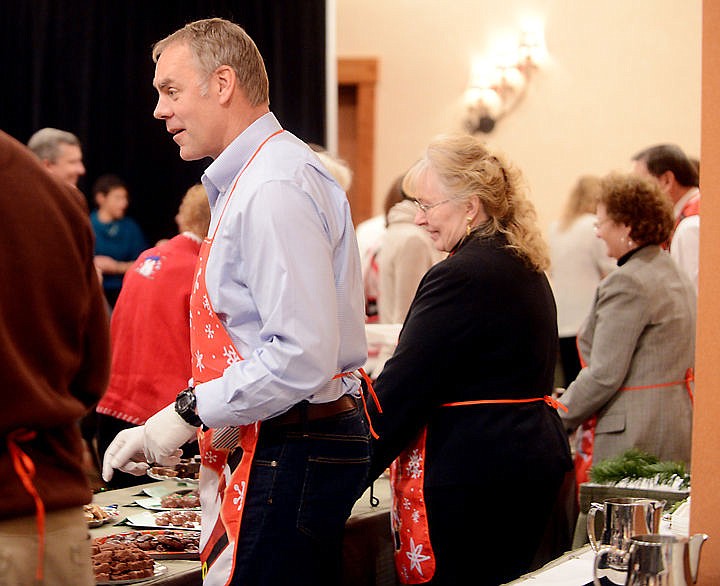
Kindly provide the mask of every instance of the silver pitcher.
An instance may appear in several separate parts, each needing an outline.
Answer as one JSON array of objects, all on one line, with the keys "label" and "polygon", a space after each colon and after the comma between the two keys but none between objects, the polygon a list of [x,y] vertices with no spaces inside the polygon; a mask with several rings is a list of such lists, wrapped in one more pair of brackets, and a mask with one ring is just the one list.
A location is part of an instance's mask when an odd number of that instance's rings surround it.
[{"label": "silver pitcher", "polygon": [[[708,537],[706,534],[696,534],[689,538],[670,535],[646,534],[633,536],[630,540],[629,552],[627,556],[628,564],[626,577],[623,585],[628,586],[688,586],[697,582],[700,553],[701,547]],[[603,559],[615,552],[614,548],[606,548],[597,553],[593,570],[593,581],[596,586],[600,586],[597,569],[603,564]]]},{"label": "silver pitcher", "polygon": [[[627,498],[607,498],[603,504],[593,502],[587,516],[587,531],[590,543],[594,551],[598,552],[602,548],[612,549],[603,559],[599,568],[610,581],[616,584],[624,584],[627,567],[627,557],[631,537],[638,534],[658,533],[665,502],[646,498]],[[604,528],[600,540],[595,537],[595,517],[600,510],[604,517]]]}]

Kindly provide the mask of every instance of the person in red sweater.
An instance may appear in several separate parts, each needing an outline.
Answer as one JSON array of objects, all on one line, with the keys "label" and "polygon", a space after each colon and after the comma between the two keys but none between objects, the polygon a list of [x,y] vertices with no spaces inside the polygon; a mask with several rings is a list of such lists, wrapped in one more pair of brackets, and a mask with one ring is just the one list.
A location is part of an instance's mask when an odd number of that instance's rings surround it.
[{"label": "person in red sweater", "polygon": [[78,422],[96,404],[106,387],[110,363],[108,320],[101,287],[93,263],[94,238],[90,223],[74,188],[46,172],[30,149],[0,130],[0,215],[4,224],[0,239],[0,264],[4,273],[0,283],[0,368],[3,374],[3,404],[0,413],[0,434],[3,440],[0,458],[0,563],[3,583],[91,586],[95,583],[83,505],[91,501],[92,493],[83,464],[84,446]]},{"label": "person in red sweater", "polygon": [[[111,323],[112,363],[110,382],[106,393],[97,407],[97,441],[101,462],[108,446],[120,430],[145,423],[148,418],[174,399],[178,388],[186,387],[191,376],[191,362],[189,324],[189,301],[196,262],[202,240],[207,234],[210,218],[210,211],[205,188],[199,184],[190,188],[184,196],[175,219],[180,232],[177,236],[141,253],[125,275],[120,295],[113,311]],[[118,471],[107,486],[114,488],[136,485],[149,480]]]}]

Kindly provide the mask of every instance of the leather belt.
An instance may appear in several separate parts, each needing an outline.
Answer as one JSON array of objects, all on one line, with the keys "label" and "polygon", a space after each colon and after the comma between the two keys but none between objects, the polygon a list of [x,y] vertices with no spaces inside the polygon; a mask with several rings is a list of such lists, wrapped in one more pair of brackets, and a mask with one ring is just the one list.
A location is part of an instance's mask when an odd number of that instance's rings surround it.
[{"label": "leather belt", "polygon": [[298,403],[292,407],[286,412],[276,417],[262,421],[262,427],[266,428],[272,428],[289,425],[297,425],[304,421],[313,421],[328,418],[354,409],[358,406],[356,400],[351,396],[346,394],[334,401],[325,403],[311,403],[304,401]]}]

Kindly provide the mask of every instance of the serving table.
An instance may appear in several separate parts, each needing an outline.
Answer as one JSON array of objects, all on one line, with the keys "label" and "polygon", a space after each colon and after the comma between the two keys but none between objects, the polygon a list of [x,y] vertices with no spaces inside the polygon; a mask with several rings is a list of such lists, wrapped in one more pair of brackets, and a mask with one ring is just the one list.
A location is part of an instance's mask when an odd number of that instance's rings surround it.
[{"label": "serving table", "polygon": [[[390,530],[390,507],[391,499],[388,479],[383,476],[374,483],[373,496],[374,507],[371,503],[370,489],[358,500],[346,525],[344,548],[344,576],[342,586],[395,586],[396,582],[392,558],[392,544]],[[172,480],[164,480],[127,488],[101,492],[94,495],[93,503],[102,506],[117,505],[120,520],[145,510],[133,503],[136,499],[145,497],[143,488],[165,486],[173,490],[193,488],[192,484],[181,484]],[[202,584],[200,562],[196,560],[163,559],[157,562],[168,569],[164,574],[141,582],[141,586],[198,586]],[[91,537],[95,538],[134,530],[135,528],[117,524],[106,524],[90,530]]]},{"label": "serving table", "polygon": [[593,568],[595,553],[589,545],[582,547],[567,553],[537,570],[509,583],[505,586],[583,586],[587,584],[592,584],[593,576]]}]

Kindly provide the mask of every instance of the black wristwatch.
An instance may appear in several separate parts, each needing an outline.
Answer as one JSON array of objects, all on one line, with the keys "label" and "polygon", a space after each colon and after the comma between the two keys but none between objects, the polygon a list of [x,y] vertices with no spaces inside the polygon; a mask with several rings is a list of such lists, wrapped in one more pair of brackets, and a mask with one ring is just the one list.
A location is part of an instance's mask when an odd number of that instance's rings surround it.
[{"label": "black wristwatch", "polygon": [[188,387],[179,393],[176,398],[175,405],[175,409],[178,414],[184,421],[193,426],[198,427],[202,426],[203,422],[196,413],[196,399],[194,389],[193,387]]}]

